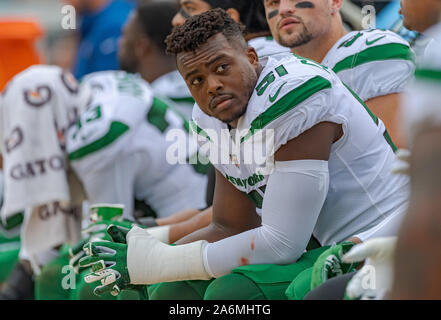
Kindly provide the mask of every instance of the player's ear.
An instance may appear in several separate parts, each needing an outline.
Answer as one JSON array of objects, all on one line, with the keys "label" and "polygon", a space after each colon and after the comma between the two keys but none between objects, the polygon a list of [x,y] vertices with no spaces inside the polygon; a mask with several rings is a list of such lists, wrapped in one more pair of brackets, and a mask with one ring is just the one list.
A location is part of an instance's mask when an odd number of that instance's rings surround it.
[{"label": "player's ear", "polygon": [[332,14],[334,14],[340,11],[342,5],[342,1],[344,0],[329,0],[330,4],[330,6]]},{"label": "player's ear", "polygon": [[232,8],[228,8],[226,11],[227,14],[235,21],[239,23],[240,21],[240,14],[236,9]]},{"label": "player's ear", "polygon": [[137,39],[136,44],[134,49],[135,51],[135,55],[139,58],[143,57],[144,56],[152,49],[151,47],[152,43],[150,39],[146,36],[141,36]]},{"label": "player's ear", "polygon": [[253,47],[248,47],[246,50],[246,54],[250,63],[255,66],[259,65],[259,59],[257,53]]}]

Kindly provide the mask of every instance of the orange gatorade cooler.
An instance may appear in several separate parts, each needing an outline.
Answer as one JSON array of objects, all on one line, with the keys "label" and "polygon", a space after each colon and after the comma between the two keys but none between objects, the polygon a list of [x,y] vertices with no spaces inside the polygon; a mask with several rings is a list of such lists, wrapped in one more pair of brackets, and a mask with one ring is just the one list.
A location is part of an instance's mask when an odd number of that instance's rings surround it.
[{"label": "orange gatorade cooler", "polygon": [[34,20],[24,19],[0,18],[0,91],[4,89],[5,84],[16,74],[35,64],[41,64],[42,61],[36,49],[35,43],[38,38],[44,35],[44,30],[40,24]]}]

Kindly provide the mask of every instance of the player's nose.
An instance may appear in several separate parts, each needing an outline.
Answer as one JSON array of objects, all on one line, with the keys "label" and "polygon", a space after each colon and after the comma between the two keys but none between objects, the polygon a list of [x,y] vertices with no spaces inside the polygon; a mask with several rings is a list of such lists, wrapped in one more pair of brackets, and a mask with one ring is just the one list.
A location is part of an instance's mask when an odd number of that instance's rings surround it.
[{"label": "player's nose", "polygon": [[280,0],[279,11],[279,15],[284,16],[293,14],[295,10],[295,6],[292,0]]},{"label": "player's nose", "polygon": [[207,80],[207,93],[210,95],[217,95],[223,89],[223,85],[221,81],[215,76],[208,76],[206,82]]},{"label": "player's nose", "polygon": [[172,20],[172,23],[173,27],[181,26],[185,23],[186,19],[181,15],[182,14],[178,12],[174,17]]}]

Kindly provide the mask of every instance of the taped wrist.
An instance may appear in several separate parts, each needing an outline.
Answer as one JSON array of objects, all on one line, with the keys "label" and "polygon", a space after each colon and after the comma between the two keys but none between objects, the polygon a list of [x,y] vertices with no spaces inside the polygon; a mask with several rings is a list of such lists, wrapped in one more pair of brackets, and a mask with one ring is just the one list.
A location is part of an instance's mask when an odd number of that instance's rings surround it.
[{"label": "taped wrist", "polygon": [[164,226],[159,226],[145,229],[150,233],[150,234],[163,243],[168,244],[169,244],[169,236],[170,226],[168,225]]},{"label": "taped wrist", "polygon": [[199,241],[183,245],[175,246],[169,246],[159,241],[145,230],[135,226],[127,235],[128,248],[127,257],[127,266],[130,278],[132,284],[152,284],[162,282],[168,282],[186,280],[207,280],[211,278],[205,269],[203,259],[203,252],[207,241]]}]

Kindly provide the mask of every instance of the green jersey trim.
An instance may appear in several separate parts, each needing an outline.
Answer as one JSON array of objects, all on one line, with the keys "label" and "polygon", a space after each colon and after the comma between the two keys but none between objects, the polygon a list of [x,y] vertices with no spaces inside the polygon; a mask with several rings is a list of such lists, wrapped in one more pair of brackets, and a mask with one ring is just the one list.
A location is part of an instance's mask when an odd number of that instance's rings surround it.
[{"label": "green jersey trim", "polygon": [[147,115],[147,121],[150,123],[163,133],[165,132],[165,131],[169,126],[169,124],[166,119],[166,114],[169,107],[168,106],[165,102],[158,98],[154,97],[152,106],[151,107]]},{"label": "green jersey trim", "polygon": [[86,146],[82,147],[68,155],[69,160],[78,160],[107,146],[111,144],[126,132],[129,130],[129,126],[123,123],[117,121],[111,122],[110,128],[106,135],[99,139]]},{"label": "green jersey trim", "polygon": [[274,104],[252,121],[249,132],[241,139],[241,143],[245,141],[253,135],[256,130],[262,129],[270,123],[282,116],[296,107],[301,103],[310,97],[322,90],[327,89],[332,87],[331,83],[326,79],[320,76],[316,76],[292,90],[280,99]]},{"label": "green jersey trim", "polygon": [[378,117],[372,112],[361,98],[348,86],[344,83],[343,83],[344,85],[356,100],[363,106],[370,116],[374,121],[377,126],[378,126],[379,122]]},{"label": "green jersey trim", "polygon": [[167,97],[171,100],[176,103],[185,103],[192,104],[191,107],[193,107],[195,100],[191,97]]},{"label": "green jersey trim", "polygon": [[199,135],[203,136],[204,137],[210,141],[211,141],[210,137],[209,136],[203,129],[198,126],[197,125],[192,119],[190,122],[190,126],[193,131],[194,132]]},{"label": "green jersey trim", "polygon": [[417,69],[415,72],[415,77],[419,79],[436,81],[441,83],[441,70],[425,69]]},{"label": "green jersey trim", "polygon": [[334,66],[333,71],[336,73],[349,69],[354,68],[363,64],[376,61],[393,60],[408,60],[414,62],[415,58],[413,53],[410,48],[406,45],[397,43],[390,43],[388,44],[380,45],[369,48],[362,51],[358,53],[345,58],[339,62]]}]

